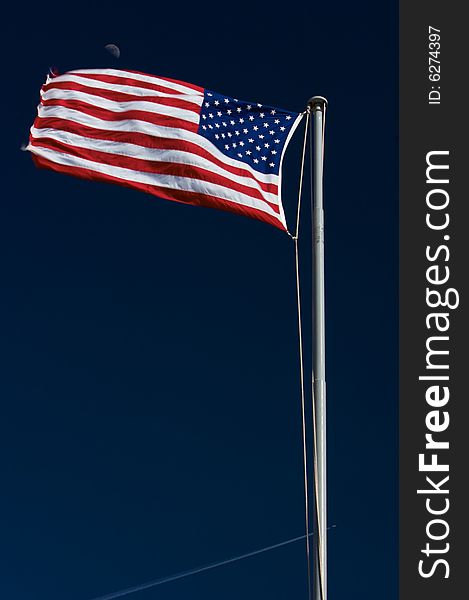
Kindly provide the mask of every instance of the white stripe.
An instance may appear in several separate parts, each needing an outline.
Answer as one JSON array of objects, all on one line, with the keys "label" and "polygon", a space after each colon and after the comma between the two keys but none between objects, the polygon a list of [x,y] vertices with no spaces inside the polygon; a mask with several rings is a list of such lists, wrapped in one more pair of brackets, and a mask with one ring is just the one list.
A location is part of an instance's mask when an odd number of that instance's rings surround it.
[{"label": "white stripe", "polygon": [[268,204],[236,191],[213,183],[198,180],[175,176],[146,173],[124,168],[101,164],[83,158],[79,158],[63,153],[40,147],[28,145],[28,150],[53,162],[67,166],[83,168],[115,177],[124,181],[140,183],[184,191],[194,192],[219,198],[240,205],[264,212],[277,219],[285,226],[281,218]]},{"label": "white stripe", "polygon": [[189,141],[208,151],[216,158],[224,163],[237,168],[249,171],[256,179],[265,183],[270,183],[278,185],[278,175],[260,173],[248,165],[224,155],[210,141],[195,133],[177,128],[159,126],[140,120],[130,119],[123,119],[119,121],[106,121],[72,109],[59,106],[38,106],[38,115],[42,118],[55,118],[67,120],[80,124],[104,130],[143,133],[156,137]]},{"label": "white stripe", "polygon": [[198,124],[200,119],[198,114],[192,111],[170,106],[143,101],[139,101],[117,102],[97,96],[79,91],[58,89],[50,89],[42,95],[43,102],[52,99],[75,100],[82,101],[95,106],[117,113],[133,110],[136,110],[171,116],[177,118],[193,123]]},{"label": "white stripe", "polygon": [[185,94],[193,94],[198,93],[203,95],[203,92],[198,92],[194,89],[186,86],[182,83],[175,83],[153,76],[145,75],[128,71],[109,69],[89,69],[85,70],[77,70],[69,71],[70,74],[84,74],[113,76],[131,79],[146,82],[151,84],[163,86],[167,88],[175,90]]},{"label": "white stripe", "polygon": [[192,90],[192,94],[176,94],[160,92],[155,90],[120,84],[113,84],[93,79],[87,79],[77,76],[67,74],[49,80],[45,83],[53,88],[55,82],[64,83],[74,82],[84,87],[83,91],[87,91],[87,87],[102,89],[117,92],[141,96],[149,96],[170,98],[179,99],[201,106],[205,97]]},{"label": "white stripe", "polygon": [[259,191],[268,202],[278,205],[277,195],[262,190],[258,182],[249,177],[235,175],[208,160],[193,153],[179,150],[164,150],[144,147],[135,144],[88,138],[80,135],[55,129],[47,128],[36,129],[33,125],[31,132],[33,139],[48,138],[74,146],[122,156],[157,162],[168,162],[178,164],[184,164],[205,169],[227,178],[235,182],[249,187]]}]

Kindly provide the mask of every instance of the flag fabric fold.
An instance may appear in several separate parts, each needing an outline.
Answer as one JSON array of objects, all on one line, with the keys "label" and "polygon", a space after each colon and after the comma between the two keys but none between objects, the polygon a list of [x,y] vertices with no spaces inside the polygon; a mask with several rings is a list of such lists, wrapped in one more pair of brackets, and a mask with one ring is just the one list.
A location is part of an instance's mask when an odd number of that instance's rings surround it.
[{"label": "flag fabric fold", "polygon": [[303,114],[236,99],[192,84],[137,72],[111,69],[73,70],[61,75],[49,76],[42,88],[38,114],[31,129],[28,147],[37,166],[92,180],[119,184],[173,201],[227,210],[263,221],[282,229],[287,229],[281,198],[281,174],[284,152]]}]

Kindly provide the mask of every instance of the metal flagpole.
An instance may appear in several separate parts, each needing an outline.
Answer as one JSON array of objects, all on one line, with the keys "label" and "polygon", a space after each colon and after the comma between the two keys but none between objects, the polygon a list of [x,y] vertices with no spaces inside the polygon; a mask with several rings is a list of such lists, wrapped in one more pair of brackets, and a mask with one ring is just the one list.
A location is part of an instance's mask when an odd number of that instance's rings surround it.
[{"label": "metal flagpole", "polygon": [[313,143],[313,158],[314,193],[312,198],[313,244],[313,283],[314,287],[313,302],[313,353],[313,400],[315,439],[315,460],[316,534],[317,551],[315,565],[315,600],[327,600],[327,476],[326,433],[326,392],[325,369],[325,308],[324,273],[324,222],[323,199],[323,168],[324,122],[327,100],[320,96],[315,96],[308,101],[308,106],[313,114],[311,121],[311,132]]}]

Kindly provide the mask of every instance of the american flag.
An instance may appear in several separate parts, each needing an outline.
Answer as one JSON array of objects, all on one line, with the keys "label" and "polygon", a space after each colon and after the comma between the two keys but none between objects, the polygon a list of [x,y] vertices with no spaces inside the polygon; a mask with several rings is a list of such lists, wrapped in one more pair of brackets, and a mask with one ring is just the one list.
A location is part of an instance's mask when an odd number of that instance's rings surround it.
[{"label": "american flag", "polygon": [[49,76],[42,88],[38,114],[31,129],[28,148],[38,166],[83,178],[123,185],[174,201],[226,210],[264,221],[282,229],[287,229],[281,198],[281,170],[283,156],[289,141],[303,114],[287,111],[253,102],[247,102],[188,83],[127,70],[93,69],[71,71],[61,75]]}]

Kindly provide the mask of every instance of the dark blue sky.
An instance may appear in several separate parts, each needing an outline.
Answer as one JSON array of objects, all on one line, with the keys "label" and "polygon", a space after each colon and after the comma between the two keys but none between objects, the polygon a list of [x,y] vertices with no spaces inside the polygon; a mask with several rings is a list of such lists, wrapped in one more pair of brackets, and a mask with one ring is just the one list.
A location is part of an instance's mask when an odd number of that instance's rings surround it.
[{"label": "dark blue sky", "polygon": [[[330,564],[330,599],[389,600],[397,596],[397,2],[360,2],[275,4],[250,2],[187,4],[36,5],[9,7],[3,70],[3,189],[0,207],[1,285],[1,393],[0,596],[8,600],[84,600],[141,582],[247,552],[303,533],[301,423],[292,242],[274,227],[231,214],[175,204],[116,186],[91,183],[34,168],[30,156],[19,151],[34,118],[39,90],[50,64],[65,69],[119,66],[192,82],[237,97],[301,112],[312,94],[329,98],[325,182],[326,226],[329,482]],[[301,543],[136,595],[135,600],[306,599],[304,547]],[[295,211],[301,140],[300,127],[285,159],[283,199],[290,224]],[[305,310],[309,301],[309,210],[304,211],[302,249]],[[102,48],[109,42],[119,44],[123,57],[115,63]]]}]

